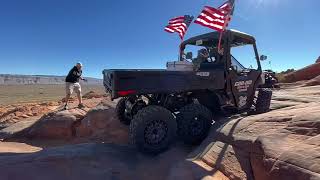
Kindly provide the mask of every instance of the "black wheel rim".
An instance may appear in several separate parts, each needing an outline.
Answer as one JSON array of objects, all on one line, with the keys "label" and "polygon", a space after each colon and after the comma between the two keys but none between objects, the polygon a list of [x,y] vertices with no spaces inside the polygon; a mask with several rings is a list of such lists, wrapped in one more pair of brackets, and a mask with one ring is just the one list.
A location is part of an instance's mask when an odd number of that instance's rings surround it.
[{"label": "black wheel rim", "polygon": [[147,144],[156,145],[161,143],[166,137],[168,132],[168,128],[166,123],[164,121],[160,120],[156,120],[151,122],[146,126],[145,131],[145,140]]},{"label": "black wheel rim", "polygon": [[192,136],[198,136],[202,134],[204,129],[204,121],[205,121],[204,117],[203,117],[199,115],[196,116],[195,117],[194,115],[193,120],[190,125],[190,132]]}]

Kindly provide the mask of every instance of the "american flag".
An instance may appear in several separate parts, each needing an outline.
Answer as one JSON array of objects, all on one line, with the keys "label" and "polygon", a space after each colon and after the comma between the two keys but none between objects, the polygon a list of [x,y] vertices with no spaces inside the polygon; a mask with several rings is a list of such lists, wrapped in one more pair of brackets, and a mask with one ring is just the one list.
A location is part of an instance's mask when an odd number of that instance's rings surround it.
[{"label": "american flag", "polygon": [[166,31],[170,33],[174,33],[175,32],[179,33],[181,40],[183,40],[184,36],[185,35],[187,30],[194,18],[193,16],[185,15],[186,16],[182,16],[176,17],[174,18],[169,20],[169,26],[168,24],[165,28],[165,32]]},{"label": "american flag", "polygon": [[234,6],[234,0],[230,0],[226,2],[217,9],[209,6],[205,6],[204,9],[195,21],[195,23],[199,24],[206,27],[213,29],[220,32],[224,31],[231,19],[232,14],[233,16]]}]

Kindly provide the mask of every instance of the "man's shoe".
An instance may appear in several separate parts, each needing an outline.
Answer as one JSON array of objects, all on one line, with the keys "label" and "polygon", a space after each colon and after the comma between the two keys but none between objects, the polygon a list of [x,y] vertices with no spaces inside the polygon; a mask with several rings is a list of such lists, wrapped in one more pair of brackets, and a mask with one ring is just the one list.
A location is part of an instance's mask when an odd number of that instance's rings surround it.
[{"label": "man's shoe", "polygon": [[78,105],[78,108],[83,109],[81,108],[85,108],[85,107],[82,103]]}]

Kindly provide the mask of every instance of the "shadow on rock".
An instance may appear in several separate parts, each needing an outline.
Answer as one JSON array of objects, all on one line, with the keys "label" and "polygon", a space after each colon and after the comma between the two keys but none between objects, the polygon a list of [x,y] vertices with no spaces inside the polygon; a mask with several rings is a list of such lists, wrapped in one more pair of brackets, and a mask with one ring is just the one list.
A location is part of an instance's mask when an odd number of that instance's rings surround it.
[{"label": "shadow on rock", "polygon": [[169,171],[175,162],[182,160],[190,151],[176,144],[173,148],[166,152],[157,156],[145,156],[129,146],[104,143],[91,143],[87,144],[72,145],[55,148],[51,148],[30,154],[23,154],[12,156],[9,154],[0,155],[0,168],[1,166],[0,176],[2,180],[16,179],[33,180],[40,180],[44,179],[49,180],[54,180],[58,179],[62,180],[79,179],[105,180],[112,179],[135,179],[144,180],[151,179],[160,180],[165,179]]}]

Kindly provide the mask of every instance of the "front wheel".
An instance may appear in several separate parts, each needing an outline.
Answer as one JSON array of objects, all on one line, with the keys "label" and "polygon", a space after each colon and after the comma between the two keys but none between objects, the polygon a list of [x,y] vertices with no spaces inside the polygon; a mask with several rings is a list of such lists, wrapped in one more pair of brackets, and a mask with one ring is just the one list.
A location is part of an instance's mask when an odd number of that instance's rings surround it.
[{"label": "front wheel", "polygon": [[256,114],[268,112],[270,109],[271,102],[272,96],[272,90],[267,88],[261,88],[263,89],[259,89],[258,96],[256,101],[255,108]]},{"label": "front wheel", "polygon": [[212,125],[213,121],[213,116],[210,110],[204,106],[200,104],[190,104],[180,109],[180,112],[177,117],[178,129],[178,133],[179,135],[185,143],[190,144],[198,144],[202,142],[207,136]]},{"label": "front wheel", "polygon": [[163,107],[159,106],[147,106],[139,111],[134,117],[131,122],[130,127],[130,131],[129,133],[131,142],[140,150],[143,152],[155,154],[162,152],[167,149],[174,140],[176,136],[177,124],[174,117],[170,111]]}]

